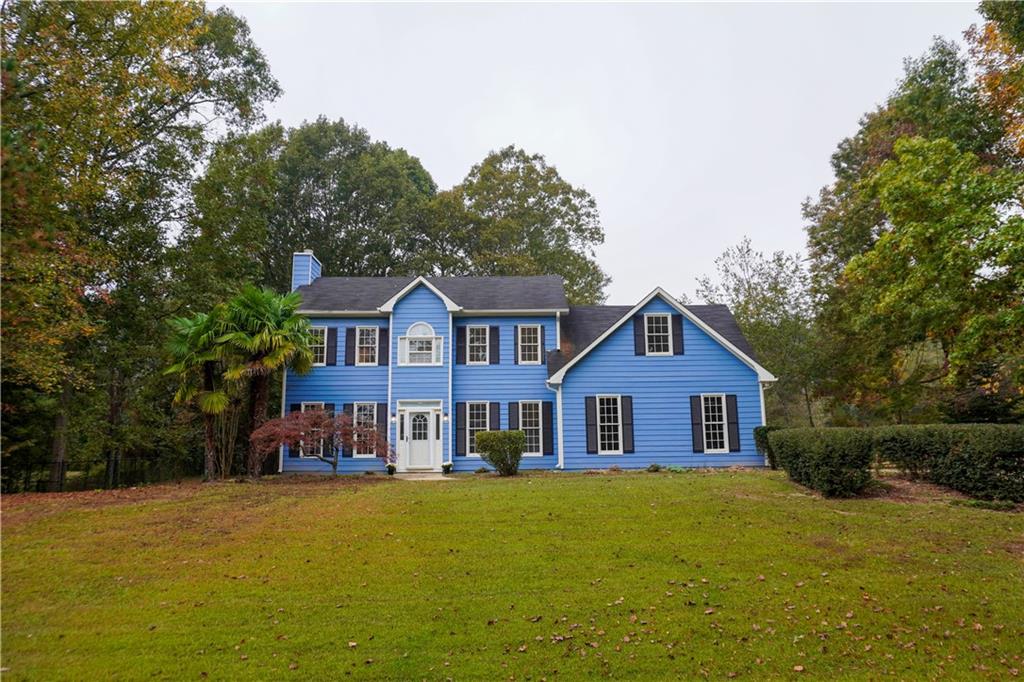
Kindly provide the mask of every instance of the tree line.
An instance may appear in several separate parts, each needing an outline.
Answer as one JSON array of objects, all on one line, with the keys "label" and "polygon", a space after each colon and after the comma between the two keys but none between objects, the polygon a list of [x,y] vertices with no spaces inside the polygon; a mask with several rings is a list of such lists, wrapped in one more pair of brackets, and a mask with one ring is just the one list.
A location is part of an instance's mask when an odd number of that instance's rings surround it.
[{"label": "tree line", "polygon": [[[2,362],[2,446],[5,471],[57,459],[138,456],[203,460],[211,434],[199,401],[225,400],[233,407],[213,422],[213,438],[240,444],[279,399],[278,365],[242,376],[248,350],[225,339],[246,332],[239,311],[246,298],[288,292],[291,252],[311,247],[329,272],[353,275],[562,275],[572,303],[601,303],[609,279],[593,255],[605,235],[593,196],[566,181],[542,156],[511,146],[489,153],[453,188],[441,190],[418,159],[347,121],[320,118],[292,128],[266,121],[263,107],[282,92],[245,22],[227,9],[209,9],[202,3],[57,3],[16,0],[2,4]],[[906,61],[904,78],[883,104],[864,116],[855,135],[841,141],[831,159],[835,180],[804,204],[808,254],[759,254],[748,241],[728,250],[697,287],[700,299],[729,303],[762,360],[781,380],[767,393],[771,422],[831,424],[930,421],[1013,421],[1021,418],[1024,377],[1024,235],[1022,231],[1022,159],[1024,155],[1024,4],[982,2],[983,23],[967,30],[967,51],[940,38],[924,56]],[[182,356],[182,338],[206,314],[216,317],[216,382],[203,384],[203,358]],[[220,450],[221,472],[245,469],[243,445]]]},{"label": "tree line", "polygon": [[1020,422],[1024,414],[1024,3],[985,2],[978,7],[984,22],[965,31],[967,50],[939,37],[923,57],[905,60],[903,78],[883,104],[863,116],[856,134],[841,141],[831,158],[834,181],[803,205],[808,254],[758,253],[748,239],[717,259],[715,276],[700,278],[697,296],[709,302],[728,302],[761,359],[781,380],[767,394],[770,423],[785,425],[840,425],[950,421]]},{"label": "tree line", "polygon": [[[16,0],[2,4],[2,226],[3,230],[2,383],[2,443],[5,473],[72,456],[90,460],[131,456],[202,459],[209,433],[192,400],[173,401],[183,377],[162,372],[169,363],[180,364],[182,326],[246,294],[245,284],[283,294],[289,289],[291,252],[310,247],[322,258],[327,272],[354,275],[563,275],[573,303],[601,302],[609,279],[593,256],[605,236],[594,198],[570,184],[541,156],[510,146],[490,153],[456,186],[442,191],[416,157],[371,138],[367,131],[346,121],[320,118],[293,128],[266,122],[262,109],[282,92],[245,22],[226,8],[209,10],[204,3],[62,3]],[[241,443],[278,396],[279,382],[269,381],[258,393],[235,381],[223,397],[214,389],[204,400],[232,400],[234,420],[219,419],[220,437]],[[222,455],[229,470],[245,469],[244,446]],[[223,372],[246,354],[236,347],[235,356],[216,359]]]}]

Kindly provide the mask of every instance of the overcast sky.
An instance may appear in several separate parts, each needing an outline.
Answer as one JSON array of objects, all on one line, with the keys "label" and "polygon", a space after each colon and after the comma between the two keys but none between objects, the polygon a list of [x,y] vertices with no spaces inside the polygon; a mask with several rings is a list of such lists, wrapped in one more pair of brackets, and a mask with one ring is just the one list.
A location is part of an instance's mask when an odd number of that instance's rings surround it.
[{"label": "overcast sky", "polygon": [[597,259],[612,278],[608,303],[632,304],[656,286],[693,295],[696,277],[711,271],[716,256],[748,234],[757,249],[799,251],[805,244],[800,203],[830,180],[829,157],[838,141],[856,130],[858,117],[884,100],[900,77],[903,57],[921,55],[936,34],[957,39],[978,18],[974,4],[540,5],[365,5],[265,3],[229,5],[247,20],[285,93],[267,112],[290,127],[323,115],[361,125],[373,136],[418,157],[442,189],[458,183],[488,152],[511,143],[543,156],[573,185],[585,188],[596,198],[607,237]]}]

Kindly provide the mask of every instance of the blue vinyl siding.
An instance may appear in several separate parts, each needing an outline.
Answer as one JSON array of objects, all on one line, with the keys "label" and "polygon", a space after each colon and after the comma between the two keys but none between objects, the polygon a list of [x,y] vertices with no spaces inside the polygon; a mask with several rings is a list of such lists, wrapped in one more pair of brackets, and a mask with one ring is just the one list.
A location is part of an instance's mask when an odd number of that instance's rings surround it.
[{"label": "blue vinyl siding", "polygon": [[[449,326],[449,314],[443,302],[435,293],[421,284],[396,303],[392,316],[393,329],[391,337],[392,387],[391,412],[396,413],[398,400],[441,400],[443,413],[450,412],[448,389],[449,375],[448,359],[451,342]],[[438,366],[398,366],[398,338],[405,335],[410,326],[418,322],[425,322],[431,325],[436,335],[443,338],[442,364]],[[450,418],[443,429],[442,446],[442,461],[448,461],[449,436],[452,420]],[[392,424],[390,428],[390,442],[395,442],[396,425]]]},{"label": "blue vinyl siding", "polygon": [[[634,355],[633,324],[629,320],[567,372],[563,384],[563,420],[566,469],[604,468],[615,465],[625,468],[645,467],[651,463],[692,467],[713,466],[762,466],[764,461],[753,446],[753,428],[761,424],[760,394],[756,373],[694,324],[683,319],[684,355],[651,357]],[[635,453],[619,455],[589,455],[586,449],[585,397],[598,394],[630,395],[633,399]],[[689,397],[701,393],[736,394],[741,450],[724,454],[693,453]],[[642,313],[677,311],[657,297],[642,309]]]},{"label": "blue vinyl siding", "polygon": [[[346,403],[365,402],[386,403],[387,396],[388,366],[345,366],[346,327],[377,326],[387,328],[388,318],[312,318],[309,323],[316,327],[338,328],[337,366],[316,366],[307,375],[298,375],[292,371],[288,372],[284,405],[287,412],[292,404],[304,402],[334,403],[336,412],[340,413]],[[289,472],[330,472],[330,465],[315,459],[290,457],[286,447],[282,471]],[[338,469],[340,473],[358,473],[369,470],[384,471],[384,464],[380,458],[341,457]]]},{"label": "blue vinyl siding", "polygon": [[[454,321],[455,327],[475,325],[499,326],[500,364],[464,365],[454,364],[456,348],[450,347],[448,356],[453,365],[453,402],[483,401],[500,403],[500,429],[508,429],[508,403],[523,401],[551,401],[553,409],[553,425],[555,456],[527,456],[522,459],[521,469],[552,468],[557,464],[557,412],[556,393],[546,388],[548,365],[515,365],[514,336],[516,325],[537,324],[544,326],[545,354],[557,347],[555,317],[457,317]],[[476,456],[456,456],[452,458],[455,471],[471,471],[486,465]]]}]

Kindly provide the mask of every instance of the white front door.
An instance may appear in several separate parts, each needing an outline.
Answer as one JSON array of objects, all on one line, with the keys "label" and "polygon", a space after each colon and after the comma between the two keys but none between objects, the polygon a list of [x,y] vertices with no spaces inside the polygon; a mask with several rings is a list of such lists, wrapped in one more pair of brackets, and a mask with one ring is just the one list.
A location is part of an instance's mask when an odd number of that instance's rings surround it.
[{"label": "white front door", "polygon": [[433,468],[433,461],[431,427],[431,411],[413,411],[408,413],[409,425],[409,432],[407,444],[408,458],[408,468]]}]

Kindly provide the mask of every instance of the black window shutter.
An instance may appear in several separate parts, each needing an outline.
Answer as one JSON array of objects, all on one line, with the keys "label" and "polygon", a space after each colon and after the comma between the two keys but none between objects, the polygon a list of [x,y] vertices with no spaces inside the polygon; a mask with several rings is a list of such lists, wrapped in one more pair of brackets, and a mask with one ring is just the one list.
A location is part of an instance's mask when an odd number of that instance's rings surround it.
[{"label": "black window shutter", "polygon": [[466,364],[467,352],[467,336],[466,327],[462,326],[456,328],[456,364]]},{"label": "black window shutter", "polygon": [[553,405],[552,401],[544,401],[542,404],[542,424],[543,454],[547,455],[554,454],[553,439]]},{"label": "black window shutter", "polygon": [[[293,403],[295,404],[290,404],[289,413],[301,413],[301,403]],[[288,448],[288,454],[290,458],[298,458],[300,455],[299,448]]]},{"label": "black window shutter", "polygon": [[[330,458],[334,456],[334,440],[324,438],[324,442],[323,451],[325,456]],[[325,403],[323,408],[325,413],[333,418],[335,411],[335,404],[331,403]]]},{"label": "black window shutter", "polygon": [[621,420],[623,439],[623,453],[628,454],[635,452],[634,441],[633,408],[632,396],[621,396],[620,400]]},{"label": "black window shutter", "polygon": [[646,342],[644,324],[644,318],[642,314],[638,314],[633,316],[634,340],[634,354],[638,356],[646,355]]},{"label": "black window shutter", "polygon": [[587,396],[585,399],[586,440],[587,454],[596,454],[598,451],[597,426],[597,408],[595,396]]},{"label": "black window shutter", "polygon": [[[352,422],[352,426],[355,426],[353,418],[354,410],[354,405],[351,403],[345,403],[343,406],[343,414],[347,416]],[[343,443],[342,448],[342,457],[352,457],[353,453],[351,447],[351,443]],[[351,327],[350,330],[354,331]]]},{"label": "black window shutter", "polygon": [[355,347],[356,329],[353,327],[347,327],[345,333],[345,347],[344,354],[346,366],[351,366],[355,364]]},{"label": "black window shutter", "polygon": [[378,366],[389,366],[390,358],[389,328],[383,327],[378,330],[378,341],[377,362]]},{"label": "black window shutter", "polygon": [[703,429],[701,397],[698,395],[690,396],[691,427],[692,433],[693,453],[704,453]]},{"label": "black window shutter", "polygon": [[672,321],[673,355],[680,355],[684,353],[683,344],[683,316],[680,314],[672,314]]},{"label": "black window shutter", "polygon": [[738,419],[737,396],[732,393],[726,396],[726,406],[729,444],[729,452],[735,452],[740,451],[740,435]]},{"label": "black window shutter", "polygon": [[546,364],[546,356],[545,333],[545,327],[542,323],[539,328],[539,355],[541,364]]},{"label": "black window shutter", "polygon": [[331,366],[335,366],[337,363],[337,335],[338,329],[335,327],[330,327],[327,329],[326,350],[326,365]]},{"label": "black window shutter", "polygon": [[508,402],[508,430],[517,430],[520,428],[519,419],[519,402]]},{"label": "black window shutter", "polygon": [[376,428],[381,437],[386,441],[388,440],[388,407],[387,403],[377,403],[376,412]]},{"label": "black window shutter", "polygon": [[501,430],[500,419],[500,402],[489,402],[489,431],[496,431]]},{"label": "black window shutter", "polygon": [[500,326],[490,326],[488,335],[489,343],[489,364],[500,364]]},{"label": "black window shutter", "polygon": [[456,456],[466,456],[467,433],[466,428],[467,410],[465,402],[458,402],[456,405],[456,416],[455,420],[456,430]]},{"label": "black window shutter", "polygon": [[513,341],[514,349],[514,364],[519,364],[520,360],[520,355],[519,351],[520,347],[520,326],[515,324],[514,329]]}]

